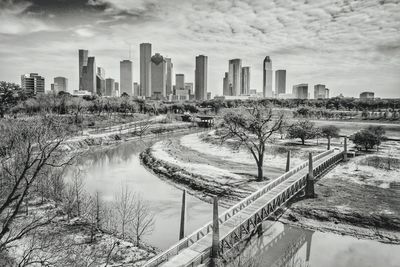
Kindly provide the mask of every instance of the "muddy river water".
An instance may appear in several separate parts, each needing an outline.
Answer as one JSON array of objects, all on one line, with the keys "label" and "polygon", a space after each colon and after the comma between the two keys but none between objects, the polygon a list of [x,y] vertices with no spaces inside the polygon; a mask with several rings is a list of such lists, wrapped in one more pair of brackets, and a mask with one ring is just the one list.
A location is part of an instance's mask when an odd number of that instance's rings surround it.
[{"label": "muddy river water", "polygon": [[[140,194],[148,203],[155,216],[154,232],[144,238],[148,243],[161,249],[166,249],[178,240],[179,232],[180,211],[182,191],[171,184],[158,178],[140,164],[139,153],[158,140],[152,140],[127,142],[119,145],[101,149],[96,149],[85,154],[80,162],[81,166],[86,172],[85,187],[88,192],[98,191],[105,201],[112,201],[115,194],[121,190],[122,185],[127,185],[131,190]],[[360,240],[356,238],[328,233],[314,232],[288,226],[278,223],[270,223],[270,226],[260,238],[252,239],[238,259],[244,264],[234,266],[246,266],[245,262],[256,260],[256,266],[322,266],[327,267],[332,266],[382,266],[391,267],[400,266],[400,246],[385,244],[369,240]],[[211,205],[187,194],[187,234],[197,229],[210,220],[212,216]]]}]

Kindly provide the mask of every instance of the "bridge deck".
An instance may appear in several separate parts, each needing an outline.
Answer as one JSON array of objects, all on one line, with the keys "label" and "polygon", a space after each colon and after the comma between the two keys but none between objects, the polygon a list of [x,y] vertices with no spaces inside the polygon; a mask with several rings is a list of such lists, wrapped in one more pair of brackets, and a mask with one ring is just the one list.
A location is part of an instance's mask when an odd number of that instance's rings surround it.
[{"label": "bridge deck", "polygon": [[[266,205],[269,201],[273,199],[285,189],[289,186],[305,176],[308,172],[308,168],[304,168],[293,175],[286,180],[279,184],[249,205],[220,225],[219,232],[221,238],[226,235],[257,211]],[[211,247],[212,241],[212,231],[198,241],[182,251],[177,255],[171,258],[161,266],[168,267],[186,266],[192,262],[191,261],[195,259]],[[314,169],[331,157],[332,157],[332,153],[314,162]],[[341,153],[338,150],[335,154]]]}]

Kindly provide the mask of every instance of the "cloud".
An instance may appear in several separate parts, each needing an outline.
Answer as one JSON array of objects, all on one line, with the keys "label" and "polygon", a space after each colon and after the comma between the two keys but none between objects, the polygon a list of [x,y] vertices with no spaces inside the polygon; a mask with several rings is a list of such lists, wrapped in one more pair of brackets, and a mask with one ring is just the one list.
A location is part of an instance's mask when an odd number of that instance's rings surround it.
[{"label": "cloud", "polygon": [[[176,72],[185,73],[188,81],[193,80],[194,57],[199,54],[209,55],[209,87],[216,94],[222,92],[222,79],[230,58],[243,58],[243,65],[251,65],[251,87],[261,90],[262,76],[262,60],[267,55],[271,56],[274,69],[287,69],[288,91],[293,84],[304,82],[311,84],[326,83],[333,95],[343,92],[353,94],[359,90],[382,88],[384,95],[394,95],[400,84],[400,79],[392,73],[400,72],[400,61],[398,44],[400,40],[400,0],[388,0],[384,1],[370,0],[357,1],[353,0],[277,0],[273,1],[257,0],[107,0],[70,0],[64,10],[55,8],[56,4],[39,6],[45,1],[33,0],[35,9],[30,2],[19,1],[18,6],[9,4],[6,14],[0,13],[0,33],[16,34],[43,33],[38,40],[31,39],[30,46],[37,58],[45,58],[53,49],[58,52],[57,48],[73,56],[65,59],[76,64],[76,49],[87,48],[100,64],[106,68],[107,76],[119,77],[118,61],[127,56],[128,46],[132,46],[134,64],[138,63],[139,54],[138,45],[142,42],[153,42],[153,52],[159,52],[172,58]],[[66,69],[66,76],[76,76],[75,69]],[[374,71],[382,76],[380,81],[371,75]],[[138,64],[134,69],[135,79],[138,80]],[[46,18],[54,20],[55,25],[51,27]],[[49,14],[56,15],[52,19]],[[44,16],[38,13],[44,12]]]},{"label": "cloud", "polygon": [[11,0],[6,0],[0,4],[0,34],[9,34],[13,35],[18,34],[23,34],[41,31],[50,31],[54,30],[54,27],[48,25],[42,21],[28,14],[23,13],[28,10],[28,8],[32,6],[32,3],[27,1],[21,1],[15,2]]}]

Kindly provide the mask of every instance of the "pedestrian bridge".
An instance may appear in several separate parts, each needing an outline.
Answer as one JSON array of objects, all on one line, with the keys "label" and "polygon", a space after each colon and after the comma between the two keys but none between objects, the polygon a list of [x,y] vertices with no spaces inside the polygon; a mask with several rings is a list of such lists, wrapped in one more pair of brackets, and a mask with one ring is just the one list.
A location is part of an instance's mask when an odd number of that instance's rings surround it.
[{"label": "pedestrian bridge", "polygon": [[[242,200],[219,216],[219,253],[223,255],[241,241],[248,237],[257,230],[257,227],[280,207],[305,188],[307,192],[309,185],[313,188],[314,178],[318,177],[332,168],[347,155],[343,150],[335,149],[331,149],[312,157],[310,153],[310,159],[296,167],[291,169],[284,174]],[[168,249],[148,261],[144,266],[148,267],[159,266],[171,267],[184,266],[196,266],[202,264],[207,264],[210,260],[212,241],[212,234],[213,222],[210,222],[181,240]]]}]

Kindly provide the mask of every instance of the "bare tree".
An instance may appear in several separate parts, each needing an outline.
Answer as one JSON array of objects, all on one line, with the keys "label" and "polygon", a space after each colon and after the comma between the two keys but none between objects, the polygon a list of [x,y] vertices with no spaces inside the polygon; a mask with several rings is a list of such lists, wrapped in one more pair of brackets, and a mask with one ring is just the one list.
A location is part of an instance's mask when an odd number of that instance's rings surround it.
[{"label": "bare tree", "polygon": [[36,218],[32,220],[27,220],[24,225],[19,227],[19,229],[15,229],[14,223],[23,205],[26,201],[32,190],[33,185],[37,180],[47,176],[52,168],[62,168],[70,162],[71,158],[66,158],[62,151],[61,146],[68,135],[68,131],[61,119],[47,116],[45,117],[22,120],[11,120],[2,121],[0,128],[2,135],[0,142],[0,222],[0,251],[4,249],[11,243],[21,238],[28,233],[44,224],[49,222],[48,218]]},{"label": "bare tree", "polygon": [[254,158],[256,162],[258,170],[258,181],[263,181],[263,170],[264,156],[266,144],[271,138],[274,133],[278,133],[284,124],[284,115],[274,113],[271,108],[256,104],[249,108],[240,108],[236,110],[230,110],[224,114],[222,123],[221,124],[222,128],[225,132],[222,138],[223,142],[229,139],[233,139],[238,142],[237,148],[244,145]]},{"label": "bare tree", "polygon": [[147,203],[145,202],[141,196],[137,196],[135,200],[134,218],[132,222],[133,230],[136,242],[136,246],[139,247],[142,236],[149,234],[154,230],[154,216],[150,210]]},{"label": "bare tree", "polygon": [[114,199],[115,200],[114,205],[115,210],[117,214],[120,227],[120,233],[124,239],[128,229],[127,228],[132,221],[133,221],[135,214],[135,198],[136,198],[135,194],[130,191],[127,186],[128,185],[122,185],[121,190],[119,193],[115,194]]}]

